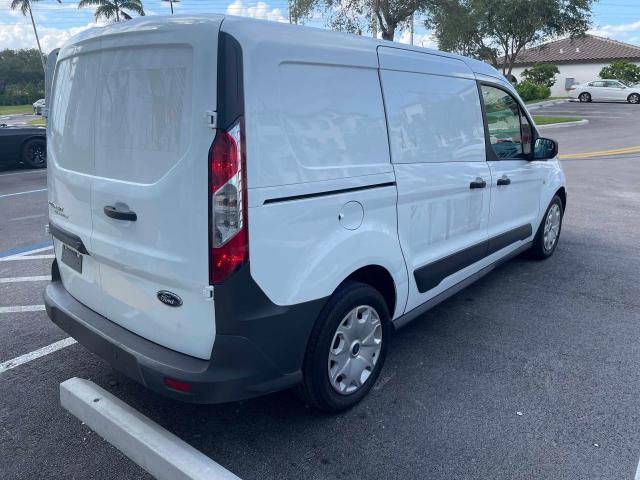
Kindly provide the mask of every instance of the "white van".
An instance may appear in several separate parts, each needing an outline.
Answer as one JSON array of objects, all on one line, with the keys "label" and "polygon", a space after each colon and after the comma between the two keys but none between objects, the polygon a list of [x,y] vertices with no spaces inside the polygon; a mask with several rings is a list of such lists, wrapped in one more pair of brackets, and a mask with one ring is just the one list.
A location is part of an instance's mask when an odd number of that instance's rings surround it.
[{"label": "white van", "polygon": [[541,137],[510,83],[488,64],[451,54],[322,30],[227,16],[146,17],[80,33],[60,51],[55,73],[48,131],[49,158],[48,177],[49,214],[56,258],[45,298],[48,314],[57,325],[120,371],[158,393],[189,402],[212,403],[242,399],[296,386],[311,404],[331,412],[348,408],[363,398],[379,376],[393,329],[406,324],[509,258],[527,250],[539,258],[549,258],[557,246],[566,199],[565,178],[556,156],[557,143]]}]

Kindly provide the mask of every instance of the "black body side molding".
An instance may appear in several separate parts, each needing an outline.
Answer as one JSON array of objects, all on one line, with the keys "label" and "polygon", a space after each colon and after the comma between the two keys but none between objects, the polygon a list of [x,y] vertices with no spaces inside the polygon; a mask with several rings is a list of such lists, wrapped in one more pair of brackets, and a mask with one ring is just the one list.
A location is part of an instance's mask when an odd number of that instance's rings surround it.
[{"label": "black body side molding", "polygon": [[385,183],[366,185],[342,189],[325,191],[314,193],[304,194],[285,197],[271,198],[264,200],[263,204],[277,203],[282,202],[298,200],[333,195],[364,190],[371,189],[395,186],[396,182],[385,182]]},{"label": "black body side molding", "polygon": [[488,250],[487,255],[490,255],[518,241],[524,240],[532,235],[532,226],[528,224],[516,228],[489,239],[488,244]]},{"label": "black body side molding", "polygon": [[533,230],[531,225],[527,224],[516,228],[448,256],[419,268],[414,271],[414,276],[419,293],[423,293],[437,286],[447,277],[468,266],[473,264],[494,253],[518,241],[524,240],[531,236]]},{"label": "black body side molding", "polygon": [[401,328],[422,315],[439,304],[486,275],[503,263],[515,257],[531,248],[533,242],[528,242],[515,250],[504,257],[499,259],[467,278],[456,284],[417,307],[392,321],[395,329]]},{"label": "black body side molding", "polygon": [[80,237],[63,229],[63,228],[57,226],[51,222],[49,222],[49,233],[55,238],[59,240],[65,244],[83,254],[88,255],[89,253]]}]

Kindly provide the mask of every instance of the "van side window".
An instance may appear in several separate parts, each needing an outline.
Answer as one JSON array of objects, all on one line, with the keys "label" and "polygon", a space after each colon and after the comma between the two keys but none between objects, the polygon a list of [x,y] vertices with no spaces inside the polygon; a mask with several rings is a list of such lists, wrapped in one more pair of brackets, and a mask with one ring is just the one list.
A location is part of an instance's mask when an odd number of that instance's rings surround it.
[{"label": "van side window", "polygon": [[510,94],[498,88],[481,85],[490,142],[495,154],[499,159],[516,158],[525,158],[531,153],[532,129],[530,123],[517,102]]},{"label": "van side window", "polygon": [[486,162],[485,136],[480,99],[476,82],[472,79],[400,71],[380,70],[387,112],[392,162],[400,163]]}]

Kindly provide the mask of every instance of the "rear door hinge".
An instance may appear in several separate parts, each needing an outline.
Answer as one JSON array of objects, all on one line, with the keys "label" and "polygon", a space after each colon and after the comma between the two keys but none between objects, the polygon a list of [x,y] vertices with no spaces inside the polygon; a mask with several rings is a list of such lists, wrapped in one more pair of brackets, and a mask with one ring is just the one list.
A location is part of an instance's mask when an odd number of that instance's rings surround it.
[{"label": "rear door hinge", "polygon": [[213,111],[206,111],[205,113],[205,117],[207,125],[209,128],[216,129],[217,127],[217,112]]},{"label": "rear door hinge", "polygon": [[213,286],[205,286],[203,290],[203,295],[206,300],[213,300]]}]

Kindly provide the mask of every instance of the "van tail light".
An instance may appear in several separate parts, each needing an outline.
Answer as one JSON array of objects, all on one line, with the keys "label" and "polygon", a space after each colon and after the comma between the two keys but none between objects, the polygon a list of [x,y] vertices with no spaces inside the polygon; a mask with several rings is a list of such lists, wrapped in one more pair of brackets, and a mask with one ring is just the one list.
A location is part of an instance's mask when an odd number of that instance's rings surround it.
[{"label": "van tail light", "polygon": [[229,130],[217,129],[216,136],[209,152],[209,185],[210,189],[209,218],[210,251],[209,268],[211,284],[220,284],[248,260],[247,212],[246,167],[245,157],[243,123],[241,119]]}]

